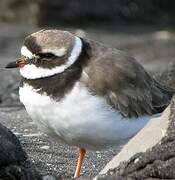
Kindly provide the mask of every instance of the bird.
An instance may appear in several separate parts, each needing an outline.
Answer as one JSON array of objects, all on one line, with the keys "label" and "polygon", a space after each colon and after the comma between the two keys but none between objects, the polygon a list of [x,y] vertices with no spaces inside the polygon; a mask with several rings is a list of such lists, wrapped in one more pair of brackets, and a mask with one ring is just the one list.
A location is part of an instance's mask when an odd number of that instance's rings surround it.
[{"label": "bird", "polygon": [[96,41],[90,39],[79,37],[71,32],[55,29],[43,29],[27,36],[21,48],[21,58],[7,64],[6,68],[19,68],[20,73],[22,78],[19,87],[19,97],[29,115],[33,120],[42,132],[54,138],[59,142],[74,146],[79,148],[79,155],[75,172],[74,177],[80,177],[85,155],[87,150],[99,150],[118,145],[121,141],[131,137],[141,130],[152,117],[159,116],[163,110],[167,107],[175,91],[171,88],[165,86],[156,80],[132,57],[125,52]]}]

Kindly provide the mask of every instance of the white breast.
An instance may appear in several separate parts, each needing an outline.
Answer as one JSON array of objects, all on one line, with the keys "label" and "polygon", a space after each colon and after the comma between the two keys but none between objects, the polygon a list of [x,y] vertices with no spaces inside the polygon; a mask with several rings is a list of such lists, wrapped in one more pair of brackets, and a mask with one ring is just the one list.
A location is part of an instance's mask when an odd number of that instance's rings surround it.
[{"label": "white breast", "polygon": [[136,119],[128,119],[124,118],[107,104],[104,98],[96,96],[92,96],[85,87],[81,84],[77,83],[70,93],[58,103],[45,94],[41,95],[34,89],[30,86],[26,84],[20,88],[19,92],[21,101],[25,106],[27,111],[31,117],[36,123],[42,131],[70,145],[82,147],[89,149],[96,149],[118,144],[120,140],[127,138],[131,136],[140,130],[148,121],[150,117],[146,116]]}]

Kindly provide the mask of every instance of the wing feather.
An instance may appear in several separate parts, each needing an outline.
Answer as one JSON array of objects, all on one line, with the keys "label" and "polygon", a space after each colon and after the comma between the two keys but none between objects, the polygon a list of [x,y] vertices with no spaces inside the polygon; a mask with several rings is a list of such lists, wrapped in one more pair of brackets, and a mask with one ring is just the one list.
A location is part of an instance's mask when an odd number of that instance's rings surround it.
[{"label": "wing feather", "polygon": [[95,46],[92,42],[91,46],[93,46],[92,49],[91,56],[88,63],[84,69],[85,74],[88,76],[84,82],[94,94],[105,97],[107,102],[114,108],[120,112],[124,117],[137,117],[146,114],[152,114],[157,113],[161,111],[168,105],[171,98],[175,91],[164,87],[153,79],[135,59],[129,56],[124,52],[106,47],[100,44],[100,48],[96,48],[99,44],[95,43]]}]

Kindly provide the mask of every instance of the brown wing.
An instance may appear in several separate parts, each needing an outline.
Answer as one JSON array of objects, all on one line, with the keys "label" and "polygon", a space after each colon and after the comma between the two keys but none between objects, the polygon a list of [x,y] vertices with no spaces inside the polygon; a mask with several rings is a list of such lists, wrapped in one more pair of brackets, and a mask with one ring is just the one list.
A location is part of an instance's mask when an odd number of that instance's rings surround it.
[{"label": "brown wing", "polygon": [[90,58],[88,63],[84,69],[85,76],[81,79],[95,94],[100,96],[104,96],[109,104],[114,108],[118,110],[123,116],[128,117],[140,116],[146,114],[152,114],[160,112],[168,105],[170,100],[172,96],[175,91],[166,89],[152,78],[144,69],[140,64],[135,61],[135,59],[129,56],[124,52],[106,47],[101,44],[90,42],[91,49],[91,53]]}]

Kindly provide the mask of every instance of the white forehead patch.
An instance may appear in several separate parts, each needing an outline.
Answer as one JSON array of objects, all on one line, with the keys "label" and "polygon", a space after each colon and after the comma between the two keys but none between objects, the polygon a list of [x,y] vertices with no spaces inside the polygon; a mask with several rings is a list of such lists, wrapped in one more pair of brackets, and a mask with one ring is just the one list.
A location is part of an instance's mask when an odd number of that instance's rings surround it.
[{"label": "white forehead patch", "polygon": [[61,57],[65,55],[66,51],[67,50],[63,47],[59,49],[53,48],[47,49],[43,49],[42,52],[47,53],[51,53],[55,55],[56,56]]},{"label": "white forehead patch", "polygon": [[25,46],[22,46],[21,51],[21,55],[28,57],[30,59],[32,59],[33,55],[31,51]]},{"label": "white forehead patch", "polygon": [[[46,53],[52,53],[56,56],[60,57],[64,55],[65,55],[66,51],[67,50],[63,47],[59,49],[53,48],[47,49],[43,49],[43,51],[41,52]],[[26,46],[22,46],[21,51],[21,55],[28,57],[29,59],[33,59],[31,58],[36,55],[32,54],[32,53]]]},{"label": "white forehead patch", "polygon": [[[71,66],[78,58],[81,52],[82,48],[82,42],[80,38],[79,37],[75,37],[75,41],[74,46],[71,53],[69,58],[68,59],[66,63],[60,66],[55,67],[51,69],[44,68],[35,66],[34,64],[28,64],[26,65],[22,68],[20,68],[20,72],[22,76],[28,79],[35,79],[44,77],[48,77],[56,74],[64,72],[67,68]],[[22,52],[21,54],[25,56],[29,57],[32,53],[26,48],[22,48],[21,50]],[[27,54],[26,52],[30,52],[30,53]],[[48,48],[47,51],[48,53]],[[34,56],[33,54],[32,56]],[[23,52],[22,50],[23,49]]]}]

